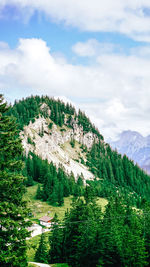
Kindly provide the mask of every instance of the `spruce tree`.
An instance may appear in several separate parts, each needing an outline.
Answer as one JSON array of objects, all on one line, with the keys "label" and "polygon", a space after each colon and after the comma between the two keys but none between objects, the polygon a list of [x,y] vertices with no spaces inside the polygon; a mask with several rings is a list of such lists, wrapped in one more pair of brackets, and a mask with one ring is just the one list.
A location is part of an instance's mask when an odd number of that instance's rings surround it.
[{"label": "spruce tree", "polygon": [[43,196],[41,186],[39,183],[38,186],[36,194],[36,199],[40,199],[41,200]]},{"label": "spruce tree", "polygon": [[35,260],[36,262],[47,263],[47,245],[45,239],[45,235],[42,233],[38,249],[37,250],[35,256]]},{"label": "spruce tree", "polygon": [[0,95],[0,266],[6,267],[23,266],[27,266],[26,255],[26,238],[29,234],[26,228],[31,224],[26,220],[26,218],[28,211],[25,203],[22,199],[23,195],[25,191],[25,187],[23,183],[24,179],[21,173],[22,169],[22,162],[20,159],[22,154],[22,150],[21,141],[19,137],[15,121],[13,117],[5,116],[5,114],[8,110],[6,102],[4,103],[2,95]]},{"label": "spruce tree", "polygon": [[53,219],[53,222],[51,231],[51,235],[49,237],[50,250],[49,251],[49,262],[52,263],[58,263],[62,262],[62,253],[63,249],[62,242],[62,227],[60,226],[60,222],[59,222],[57,214],[56,213]]},{"label": "spruce tree", "polygon": [[63,190],[63,186],[60,182],[59,185],[58,190],[59,188],[58,193],[58,206],[62,206],[64,203]]}]

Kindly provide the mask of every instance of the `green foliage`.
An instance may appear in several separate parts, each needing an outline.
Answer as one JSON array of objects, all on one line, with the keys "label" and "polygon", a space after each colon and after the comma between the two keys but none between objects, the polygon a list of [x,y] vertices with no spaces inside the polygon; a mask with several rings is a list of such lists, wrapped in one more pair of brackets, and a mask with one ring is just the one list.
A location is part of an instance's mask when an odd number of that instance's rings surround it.
[{"label": "green foliage", "polygon": [[[27,258],[28,262],[33,262],[35,261],[34,257],[35,259],[35,255],[37,250],[38,249],[41,238],[41,235],[37,235],[26,241],[27,245]],[[49,233],[47,232],[45,233],[43,233],[45,237],[44,237],[46,244],[47,245],[48,245],[48,239]],[[48,249],[49,251],[49,246],[47,246],[47,251]]]},{"label": "green foliage", "polygon": [[[50,118],[55,124],[60,126],[61,128],[65,123],[67,127],[73,127],[72,122],[73,124],[73,118],[77,119],[79,125],[83,126],[83,129],[85,133],[89,131],[93,132],[94,133],[101,139],[103,139],[102,135],[99,133],[98,129],[96,129],[94,125],[92,125],[88,117],[83,113],[79,110],[78,114],[76,114],[75,108],[70,104],[68,103],[66,104],[60,100],[56,100],[47,96],[41,96],[43,97],[36,96],[32,96],[25,99],[23,99],[19,101],[15,101],[15,103],[11,109],[9,110],[8,114],[16,117],[19,129],[22,130],[24,126],[29,124],[30,121],[34,122],[36,117],[37,119],[39,116],[40,115],[45,117],[43,118]],[[38,135],[43,136],[43,133],[41,129]],[[52,126],[52,123],[51,122],[48,126],[50,130]],[[43,103],[44,104],[48,105],[43,108],[41,108]],[[67,119],[66,124],[65,122],[65,115]],[[49,110],[51,111],[49,116]]]},{"label": "green foliage", "polygon": [[42,123],[42,127],[39,129],[39,133],[38,133],[40,137],[43,137],[44,135],[44,128]]},{"label": "green foliage", "polygon": [[53,125],[52,121],[50,124],[49,122],[48,128],[51,129],[52,129]]},{"label": "green foliage", "polygon": [[93,132],[95,134],[99,137],[99,139],[103,140],[103,136],[100,134],[98,129],[96,129],[94,125],[92,125],[89,119],[85,114],[85,113],[80,110],[79,109],[78,116],[78,124],[83,126],[83,130],[85,133],[89,132]]},{"label": "green foliage", "polygon": [[28,267],[38,267],[38,265],[30,263],[28,263]]},{"label": "green foliage", "polygon": [[62,261],[61,257],[62,251],[61,243],[62,239],[62,231],[60,227],[60,224],[56,213],[53,220],[53,223],[51,231],[51,235],[49,237],[49,243],[50,247],[49,254],[48,259],[49,257],[49,262],[54,263],[61,263]]},{"label": "green foliage", "polygon": [[67,130],[65,128],[61,128],[60,130],[61,132],[65,132]]},{"label": "green foliage", "polygon": [[[70,212],[66,214],[63,226],[58,222],[54,224],[52,239],[50,239],[51,249],[49,256],[52,262],[66,262],[73,266],[140,266],[145,266],[150,258],[147,259],[147,251],[150,256],[150,223],[149,218],[146,214],[149,212],[150,194],[150,177],[129,159],[125,156],[122,157],[117,151],[112,151],[110,146],[104,142],[102,137],[99,132],[86,116],[80,109],[77,115],[75,110],[71,105],[45,97],[33,96],[24,100],[15,103],[7,114],[16,116],[20,130],[31,121],[33,122],[39,115],[45,118],[50,118],[52,122],[61,127],[65,126],[73,128],[74,121],[83,127],[84,133],[93,132],[97,137],[90,151],[86,146],[81,145],[82,150],[86,153],[87,157],[86,165],[95,176],[95,180],[87,182],[90,185],[85,188],[83,182],[83,177],[79,177],[76,183],[73,174],[69,175],[65,173],[61,166],[57,169],[52,163],[48,164],[47,160],[42,160],[31,152],[25,160],[25,167],[22,174],[27,177],[26,184],[30,185],[35,181],[41,183],[37,191],[37,198],[55,206],[62,206],[64,201],[64,197],[74,195],[76,200]],[[104,215],[98,208],[95,201],[95,196],[106,197],[110,200]],[[7,170],[7,163],[10,171],[14,164],[19,165],[13,162],[9,161],[9,152],[1,155],[2,161],[2,170]],[[144,209],[139,214],[130,207],[135,206]],[[42,138],[44,134],[44,129],[42,125],[39,134]],[[76,199],[84,195],[86,202]],[[74,147],[75,141],[71,140],[70,144]],[[17,153],[15,151],[12,158],[16,158]],[[16,170],[18,176],[20,168]],[[7,178],[5,172],[2,176]],[[43,104],[47,105],[41,108]],[[32,139],[27,141],[31,143]],[[52,124],[47,127],[51,128]]]},{"label": "green foliage", "polygon": [[13,117],[6,116],[5,114],[8,109],[6,103],[3,102],[2,94],[0,97],[0,266],[15,266],[27,266],[26,255],[26,238],[29,234],[26,228],[30,225],[30,221],[26,221],[26,217],[28,213],[28,209],[27,209],[26,204],[22,199],[24,192],[25,194],[24,178],[21,173],[23,162],[21,161],[22,151],[21,140],[20,140],[17,128],[16,123]]},{"label": "green foliage", "polygon": [[81,164],[85,165],[84,159],[83,158],[79,158],[81,159]]},{"label": "green foliage", "polygon": [[51,265],[53,267],[69,267],[69,265],[65,263],[60,263]]},{"label": "green foliage", "polygon": [[41,200],[43,196],[43,191],[42,193],[41,185],[39,183],[38,186],[36,194],[36,199],[37,199]]},{"label": "green foliage", "polygon": [[45,240],[45,235],[43,234],[42,233],[40,241],[39,246],[36,251],[35,256],[35,261],[38,262],[43,263],[47,263],[47,244]]},{"label": "green foliage", "polygon": [[65,172],[60,165],[57,171],[56,165],[55,167],[51,161],[50,165],[47,160],[43,160],[37,156],[33,153],[29,153],[28,157],[24,159],[25,163],[24,174],[27,178],[26,185],[29,186],[33,185],[34,180],[36,182],[42,183],[39,185],[37,189],[36,198],[44,201],[48,201],[49,204],[57,206],[62,206],[64,203],[64,197],[67,197],[71,195],[80,196],[78,195],[83,196],[84,191],[83,176],[79,177],[77,183],[75,181],[73,174],[69,175],[65,173]]},{"label": "green foliage", "polygon": [[30,144],[35,146],[35,143],[34,142],[28,134],[27,140],[28,144]]},{"label": "green foliage", "polygon": [[111,150],[110,146],[102,142],[94,143],[91,150],[87,154],[87,165],[91,171],[95,176],[99,178],[94,181],[89,182],[93,187],[95,191],[97,196],[109,198],[109,196],[115,195],[117,194],[122,196],[133,206],[141,207],[142,200],[144,197],[148,201],[150,201],[150,177],[142,170],[124,155],[123,157],[115,151]]},{"label": "green foliage", "polygon": [[71,138],[70,144],[72,147],[73,149],[75,146],[75,139],[73,138]]},{"label": "green foliage", "polygon": [[81,267],[88,266],[86,267],[107,266],[147,266],[148,262],[148,258],[146,246],[146,238],[143,237],[143,230],[144,232],[143,221],[144,217],[128,206],[126,202],[121,198],[112,198],[106,208],[104,214],[102,214],[101,210],[97,205],[94,196],[91,199],[91,195],[87,194],[86,203],[81,199],[77,199],[72,205],[72,209],[68,212],[66,214],[63,224],[57,222],[50,238],[50,247],[49,256],[50,254],[49,263],[61,262],[65,262],[74,267]]}]

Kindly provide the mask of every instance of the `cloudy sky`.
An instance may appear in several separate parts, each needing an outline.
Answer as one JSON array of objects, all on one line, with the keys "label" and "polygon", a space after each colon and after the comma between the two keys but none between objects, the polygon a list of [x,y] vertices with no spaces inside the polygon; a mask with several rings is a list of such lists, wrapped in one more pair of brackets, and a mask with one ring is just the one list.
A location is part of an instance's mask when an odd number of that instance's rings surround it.
[{"label": "cloudy sky", "polygon": [[50,96],[59,96],[65,100],[67,99],[75,104],[77,108],[81,108],[99,128],[105,139],[114,138],[122,131],[127,129],[138,131],[145,136],[150,134],[150,120],[149,116],[150,110],[150,0],[104,0],[106,1],[95,0],[0,0],[0,90],[4,95],[8,102],[12,102],[16,99],[28,96],[32,94],[46,94]]}]

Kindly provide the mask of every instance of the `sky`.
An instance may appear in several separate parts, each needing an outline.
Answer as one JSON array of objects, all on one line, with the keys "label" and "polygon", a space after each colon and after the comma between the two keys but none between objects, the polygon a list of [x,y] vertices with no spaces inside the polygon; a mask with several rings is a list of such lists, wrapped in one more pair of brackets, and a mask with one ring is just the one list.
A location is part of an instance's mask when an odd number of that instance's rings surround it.
[{"label": "sky", "polygon": [[83,109],[104,136],[105,140],[114,139],[124,130],[130,130],[137,131],[145,136],[150,134],[150,121],[149,117],[150,109],[150,0],[107,0],[103,1],[97,0],[11,0],[0,0],[0,91],[9,103],[15,100],[32,95],[48,95],[51,97],[58,97],[66,101],[70,101],[78,108]]}]

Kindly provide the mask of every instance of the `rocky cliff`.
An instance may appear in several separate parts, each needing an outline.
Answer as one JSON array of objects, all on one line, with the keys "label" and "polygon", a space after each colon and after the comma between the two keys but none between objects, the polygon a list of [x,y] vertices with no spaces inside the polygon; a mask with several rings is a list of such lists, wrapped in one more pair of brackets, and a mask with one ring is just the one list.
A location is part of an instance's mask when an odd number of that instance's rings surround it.
[{"label": "rocky cliff", "polygon": [[[22,140],[23,147],[27,155],[29,151],[33,152],[39,156],[43,159],[47,159],[50,163],[51,161],[58,166],[61,164],[68,173],[73,172],[75,177],[76,177],[82,173],[85,179],[93,179],[94,177],[93,175],[87,168],[84,164],[86,162],[86,158],[85,154],[81,148],[81,145],[85,145],[88,149],[92,147],[93,143],[98,141],[97,135],[91,132],[84,133],[82,125],[78,125],[78,121],[73,118],[71,122],[72,127],[71,128],[67,126],[67,123],[61,127],[57,125],[50,119],[39,116],[39,118],[36,118],[34,122],[30,121],[29,125],[24,127],[24,130],[20,133]],[[42,104],[41,109],[46,108],[46,106]],[[71,146],[71,140],[74,143]],[[50,113],[50,109],[48,112]],[[51,125],[51,127],[48,126]]]}]

